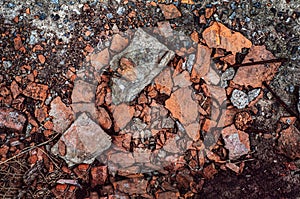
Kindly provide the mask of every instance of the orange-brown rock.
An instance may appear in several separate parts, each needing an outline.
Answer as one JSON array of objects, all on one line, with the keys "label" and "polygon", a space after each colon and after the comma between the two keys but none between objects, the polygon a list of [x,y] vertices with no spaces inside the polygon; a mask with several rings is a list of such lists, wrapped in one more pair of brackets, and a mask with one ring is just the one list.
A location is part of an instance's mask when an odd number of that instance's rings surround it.
[{"label": "orange-brown rock", "polygon": [[75,116],[71,108],[72,107],[68,107],[62,102],[60,97],[56,97],[51,103],[50,106],[50,110],[49,114],[52,118],[53,124],[53,130],[57,132],[62,133],[69,127],[74,120],[75,118]]},{"label": "orange-brown rock", "polygon": [[112,122],[110,117],[108,113],[104,108],[100,107],[98,109],[98,121],[101,127],[105,129],[110,129],[111,125],[112,127]]},{"label": "orange-brown rock", "polygon": [[191,80],[190,75],[187,71],[183,71],[183,72],[178,74],[178,75],[173,78],[174,84],[174,86],[185,87],[187,87],[191,85],[192,84]]},{"label": "orange-brown rock", "polygon": [[114,188],[120,192],[126,193],[130,195],[141,194],[143,194],[147,193],[147,189],[148,181],[142,178],[130,178],[132,179],[128,179],[119,181],[113,183]]},{"label": "orange-brown rock", "polygon": [[164,93],[165,94],[170,95],[172,90],[173,84],[173,82],[171,78],[171,72],[169,67],[168,67],[162,71],[155,79],[154,81],[157,89],[160,93]]},{"label": "orange-brown rock", "polygon": [[97,71],[101,70],[104,66],[108,65],[108,64],[110,60],[110,56],[109,51],[106,47],[105,49],[97,53],[91,55],[90,58],[91,64]]},{"label": "orange-brown rock", "polygon": [[187,134],[193,141],[197,141],[200,137],[200,124],[198,122],[194,122],[196,123],[193,123],[189,125],[185,126],[185,129]]},{"label": "orange-brown rock", "polygon": [[96,167],[92,167],[91,172],[92,179],[91,180],[91,184],[92,188],[98,185],[103,185],[105,182],[108,176],[108,173],[107,166],[98,166]]},{"label": "orange-brown rock", "polygon": [[125,49],[128,44],[129,40],[127,38],[123,37],[119,34],[115,34],[112,39],[111,46],[110,45],[110,50],[111,50],[115,52],[120,52],[124,49]]},{"label": "orange-brown rock", "polygon": [[198,115],[198,105],[192,98],[192,91],[190,88],[186,87],[185,88],[181,88],[175,91],[167,101],[166,99],[165,105],[166,103],[166,108],[171,112],[173,117],[177,119],[183,124],[189,124],[195,121]]},{"label": "orange-brown rock", "polygon": [[[239,68],[233,80],[234,82],[235,83],[239,85],[250,86],[254,88],[261,87],[263,81],[268,81],[272,80],[276,73],[280,65],[280,63],[271,63],[269,64],[264,64],[245,66]],[[248,54],[246,56],[243,62],[243,63],[247,63],[255,61],[261,61],[265,60],[276,59],[275,58],[271,52],[267,50],[265,46],[253,46],[250,50]]]},{"label": "orange-brown rock", "polygon": [[46,99],[48,91],[48,86],[43,84],[34,83],[30,83],[23,92],[24,95],[28,97],[32,98],[36,100],[40,100],[44,102],[45,98]]},{"label": "orange-brown rock", "polygon": [[45,60],[45,56],[41,54],[40,55],[39,53],[38,58],[41,64],[44,64],[46,59]]},{"label": "orange-brown rock", "polygon": [[209,47],[210,48],[222,48],[229,52],[230,51],[234,54],[238,53],[236,52],[241,52],[242,48],[250,48],[252,45],[251,41],[244,37],[241,33],[237,32],[235,32],[231,30],[222,24],[218,22],[214,22],[212,25],[203,31],[202,35],[206,43]]},{"label": "orange-brown rock", "polygon": [[72,98],[72,103],[81,103],[79,102],[89,103],[94,102],[95,99],[96,85],[94,85],[79,79],[80,80],[75,81],[73,90],[71,98]]},{"label": "orange-brown rock", "polygon": [[196,83],[198,83],[199,82],[201,77],[203,77],[209,72],[211,61],[211,56],[212,50],[209,48],[205,46],[198,44],[197,52],[196,57],[196,61],[194,65],[193,66],[191,77],[191,80]]},{"label": "orange-brown rock", "polygon": [[236,159],[243,155],[247,154],[250,150],[250,148],[249,135],[243,131],[237,130],[234,125],[231,125],[231,126],[224,128],[221,133],[222,133],[222,136],[225,142],[225,149],[226,147],[229,151],[229,158],[232,159]]},{"label": "orange-brown rock", "polygon": [[166,20],[167,18],[167,20],[176,18],[181,17],[181,14],[177,7],[173,4],[159,4],[159,6],[163,13],[165,17]]},{"label": "orange-brown rock", "polygon": [[12,95],[14,99],[21,93],[21,90],[17,82],[15,81],[14,80],[11,84],[10,88]]},{"label": "orange-brown rock", "polygon": [[0,107],[0,129],[9,129],[9,130],[22,132],[23,129],[26,121],[26,117],[20,112],[11,108],[4,107]]},{"label": "orange-brown rock", "polygon": [[300,158],[300,131],[293,125],[291,125],[291,126],[281,132],[281,135],[278,141],[279,148],[281,153],[292,159]]},{"label": "orange-brown rock", "polygon": [[123,103],[116,106],[113,111],[114,124],[116,129],[121,129],[123,128],[129,123],[133,116],[134,112],[134,108],[124,103]]}]

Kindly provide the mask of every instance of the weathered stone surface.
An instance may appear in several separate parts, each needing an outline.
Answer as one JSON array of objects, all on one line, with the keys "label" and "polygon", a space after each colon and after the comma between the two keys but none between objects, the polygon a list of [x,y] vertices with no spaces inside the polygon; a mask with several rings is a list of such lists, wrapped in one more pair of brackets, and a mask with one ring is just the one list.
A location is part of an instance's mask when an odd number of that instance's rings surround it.
[{"label": "weathered stone surface", "polygon": [[111,50],[115,52],[119,52],[123,50],[128,44],[128,42],[129,42],[127,38],[123,37],[119,34],[115,34],[113,37],[112,42],[110,47],[110,51]]},{"label": "weathered stone surface", "polygon": [[52,118],[53,124],[53,130],[57,132],[62,133],[69,127],[74,120],[75,118],[74,112],[72,111],[71,107],[68,107],[62,102],[60,97],[56,97],[51,103],[50,106],[50,110],[49,114]]},{"label": "weathered stone surface", "polygon": [[30,97],[36,100],[40,100],[44,102],[47,96],[48,88],[48,86],[43,84],[31,83],[30,83],[23,92],[24,95],[28,97]]},{"label": "weathered stone surface", "polygon": [[[264,64],[245,66],[239,68],[234,78],[233,79],[234,83],[235,83],[239,85],[250,86],[254,88],[257,87],[261,87],[263,81],[268,81],[272,80],[278,69],[280,65],[280,63],[271,63],[269,64]],[[248,63],[256,61],[261,61],[265,60],[276,59],[275,58],[271,52],[267,50],[265,46],[253,46],[250,50],[248,54],[246,56],[243,62],[244,63]]]},{"label": "weathered stone surface", "polygon": [[63,142],[66,148],[66,154],[63,156],[59,154],[59,148],[58,143],[53,146],[51,150],[53,154],[61,156],[65,160],[69,166],[73,166],[74,164],[78,164],[82,163],[91,164],[97,156],[101,154],[104,151],[108,149],[111,145],[111,137],[104,132],[101,127],[89,118],[86,113],[82,113],[72,125],[68,129],[62,136],[60,139],[61,142]]},{"label": "weathered stone surface", "polygon": [[[155,38],[145,32],[141,29],[138,29],[135,33],[133,40],[125,50],[113,57],[110,63],[112,69],[116,71],[122,77],[112,77],[112,100],[114,104],[119,104],[123,102],[129,102],[133,100],[144,88],[147,85],[164,69],[167,64],[174,56],[174,52],[169,50],[166,46],[161,43]],[[120,66],[120,60],[124,58],[131,61],[133,63],[130,65],[126,64],[125,67]]]},{"label": "weathered stone surface", "polygon": [[201,77],[205,76],[209,71],[211,62],[211,56],[212,50],[209,48],[205,46],[198,44],[197,54],[196,57],[196,61],[194,65],[193,66],[191,77],[192,81],[197,83],[199,82]]},{"label": "weathered stone surface", "polygon": [[226,147],[229,151],[229,159],[236,159],[243,155],[247,154],[250,150],[249,135],[243,131],[237,130],[234,125],[232,125],[223,129],[222,132],[222,136],[225,142],[225,149]]},{"label": "weathered stone surface", "polygon": [[0,129],[4,128],[12,130],[21,132],[23,129],[24,125],[26,121],[26,117],[20,112],[12,108],[2,107],[0,107]]},{"label": "weathered stone surface", "polygon": [[183,71],[183,72],[179,74],[173,78],[174,84],[174,86],[184,87],[188,87],[188,86],[192,85],[192,82],[191,82],[189,73],[187,71]]},{"label": "weathered stone surface", "polygon": [[164,4],[159,4],[159,6],[161,9],[165,17],[165,19],[172,19],[176,18],[181,17],[181,14],[177,7],[173,4],[168,4],[170,5]]},{"label": "weathered stone surface", "polygon": [[110,129],[112,125],[112,122],[110,117],[108,113],[104,108],[100,107],[99,109],[98,107],[98,121],[101,126],[105,129]]},{"label": "weathered stone surface", "polygon": [[90,103],[95,101],[96,85],[88,83],[82,80],[79,79],[75,81],[73,90],[71,98],[72,98],[72,103],[77,103],[81,102]]},{"label": "weathered stone surface", "polygon": [[107,166],[99,166],[95,167],[92,167],[91,172],[92,179],[91,180],[91,184],[92,188],[93,188],[98,185],[103,185],[105,182],[108,176],[108,173]]},{"label": "weathered stone surface", "polygon": [[144,194],[147,193],[147,189],[148,181],[142,178],[130,178],[132,179],[128,179],[120,181],[114,182],[113,185],[115,189],[121,192],[126,193],[130,195],[140,194]]},{"label": "weathered stone surface", "polygon": [[132,119],[134,112],[134,108],[124,103],[117,105],[113,111],[113,115],[115,128],[120,129],[124,128],[130,121]]},{"label": "weathered stone surface", "polygon": [[281,153],[292,159],[300,158],[300,133],[298,129],[293,125],[291,125],[291,126],[281,132],[281,135],[278,141],[279,148]]},{"label": "weathered stone surface", "polygon": [[101,51],[98,53],[92,54],[90,57],[91,65],[98,71],[99,71],[105,66],[109,64],[110,56],[109,51],[106,47],[105,49]]},{"label": "weathered stone surface", "polygon": [[173,82],[171,78],[171,72],[169,67],[165,69],[155,78],[155,80],[154,81],[156,85],[158,91],[160,91],[160,93],[164,93],[165,94],[170,95],[173,86]]},{"label": "weathered stone surface", "polygon": [[233,105],[239,109],[242,109],[246,107],[249,103],[248,95],[244,92],[237,89],[235,89],[234,91],[233,89],[232,95],[230,99]]},{"label": "weathered stone surface", "polygon": [[166,100],[165,105],[166,103],[166,108],[171,112],[173,117],[177,119],[183,124],[189,124],[195,121],[198,115],[198,105],[192,98],[192,91],[190,88],[186,87],[185,88],[181,88],[174,92],[168,100]]},{"label": "weathered stone surface", "polygon": [[250,48],[252,45],[251,41],[244,37],[241,33],[237,32],[235,32],[231,30],[222,24],[218,22],[214,22],[212,25],[203,31],[202,35],[206,43],[209,47],[210,48],[221,48],[227,50],[225,51],[230,51],[234,54],[238,53],[236,52],[241,52],[242,48]]},{"label": "weathered stone surface", "polygon": [[200,125],[197,121],[196,123],[193,123],[185,127],[186,132],[190,138],[194,141],[197,141],[200,137]]}]

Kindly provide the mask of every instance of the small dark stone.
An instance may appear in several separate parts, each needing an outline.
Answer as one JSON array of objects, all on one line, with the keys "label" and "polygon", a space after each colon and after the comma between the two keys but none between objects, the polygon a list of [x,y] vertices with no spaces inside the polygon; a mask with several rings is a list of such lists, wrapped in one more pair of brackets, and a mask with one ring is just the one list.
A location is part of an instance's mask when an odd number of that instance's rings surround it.
[{"label": "small dark stone", "polygon": [[41,13],[39,16],[40,21],[41,20],[45,20],[47,16],[46,15],[45,13]]},{"label": "small dark stone", "polygon": [[56,21],[60,19],[60,16],[57,14],[53,15],[55,14],[51,14],[51,17],[53,21]]},{"label": "small dark stone", "polygon": [[275,16],[277,10],[275,8],[271,8],[270,10],[274,15]]},{"label": "small dark stone", "polygon": [[253,7],[257,8],[261,8],[261,3],[259,2],[255,2],[253,5]]}]

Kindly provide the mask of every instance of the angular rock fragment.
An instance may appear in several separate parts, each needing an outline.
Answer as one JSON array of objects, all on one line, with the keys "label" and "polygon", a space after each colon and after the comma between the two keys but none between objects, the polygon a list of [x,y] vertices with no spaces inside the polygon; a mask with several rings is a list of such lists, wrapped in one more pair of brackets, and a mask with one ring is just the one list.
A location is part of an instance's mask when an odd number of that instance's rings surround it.
[{"label": "angular rock fragment", "polygon": [[66,153],[64,156],[59,153],[60,149],[59,148],[59,144],[57,143],[52,147],[51,152],[56,155],[58,155],[62,158],[67,162],[68,166],[73,166],[74,164],[78,164],[82,163],[91,164],[97,156],[106,150],[111,146],[111,137],[104,132],[100,126],[96,124],[93,120],[90,119],[86,113],[82,113],[76,120],[67,130],[62,136],[59,142],[63,142],[66,148]]},{"label": "angular rock fragment", "polygon": [[112,39],[112,44],[111,42],[110,50],[114,51],[115,52],[119,52],[123,50],[128,44],[128,39],[124,37],[123,37],[119,34],[115,34]]},{"label": "angular rock fragment", "polygon": [[229,51],[236,55],[237,52],[241,52],[243,48],[250,48],[252,45],[251,41],[246,38],[240,33],[239,32],[235,32],[231,30],[222,24],[218,22],[214,22],[212,25],[203,31],[202,35],[206,43],[209,47],[210,48],[220,48],[224,49],[229,52]]},{"label": "angular rock fragment", "polygon": [[198,105],[192,98],[192,91],[190,88],[186,87],[185,88],[181,88],[175,91],[167,101],[166,99],[165,105],[166,103],[166,108],[171,112],[173,117],[177,119],[183,124],[189,124],[193,122],[197,119],[198,113]]},{"label": "angular rock fragment", "polygon": [[209,71],[211,62],[211,56],[212,50],[209,48],[205,46],[198,44],[196,59],[196,61],[193,67],[191,75],[191,80],[196,83],[200,82],[200,78],[205,76]]},{"label": "angular rock fragment", "polygon": [[249,103],[248,95],[242,91],[241,91],[237,89],[235,89],[234,91],[233,89],[232,95],[230,99],[233,105],[239,109],[242,109],[246,107]]},{"label": "angular rock fragment", "polygon": [[148,181],[142,178],[131,178],[133,179],[128,179],[120,181],[114,182],[113,184],[114,188],[120,192],[126,193],[130,195],[143,194],[147,193],[147,189]]},{"label": "angular rock fragment", "polygon": [[98,167],[93,167],[91,170],[91,174],[92,178],[91,183],[92,188],[93,188],[98,185],[103,185],[105,182],[108,176],[107,166],[96,166]]},{"label": "angular rock fragment", "polygon": [[47,96],[48,88],[48,86],[43,84],[31,83],[30,83],[23,92],[24,95],[28,97],[30,97],[36,100],[40,100],[44,102]]},{"label": "angular rock fragment", "polygon": [[100,71],[103,67],[109,64],[110,56],[109,51],[106,47],[105,49],[97,53],[91,55],[90,57],[91,65],[97,70],[95,71]]},{"label": "angular rock fragment", "polygon": [[71,98],[72,99],[72,103],[79,103],[83,102],[86,103],[90,103],[95,101],[96,85],[88,83],[82,80],[79,79],[75,81],[73,90]]},{"label": "angular rock fragment", "polygon": [[[254,88],[257,87],[261,87],[263,81],[268,81],[272,80],[278,69],[280,65],[280,63],[271,63],[267,64],[263,64],[244,66],[239,68],[233,80],[234,82],[235,83],[239,85],[250,86]],[[261,61],[275,59],[275,58],[271,52],[267,50],[265,46],[252,46],[248,54],[246,56],[243,62],[244,63],[249,63],[257,61]]]},{"label": "angular rock fragment", "polygon": [[233,78],[235,74],[235,71],[232,67],[227,69],[222,73],[221,78],[221,86],[222,88],[226,88],[228,85],[227,81],[232,79]]},{"label": "angular rock fragment", "polygon": [[243,131],[237,130],[234,125],[231,125],[231,126],[224,128],[221,133],[222,133],[222,136],[225,142],[225,149],[226,147],[229,151],[229,159],[237,159],[241,156],[247,154],[250,150],[249,135]]},{"label": "angular rock fragment", "polygon": [[181,17],[181,14],[177,7],[173,4],[165,5],[167,4],[159,4],[159,6],[161,9],[165,17],[165,19],[172,19],[176,18]]},{"label": "angular rock fragment", "polygon": [[25,116],[20,112],[12,108],[2,107],[0,107],[0,129],[8,129],[10,130],[22,132],[26,121],[27,120]]},{"label": "angular rock fragment", "polygon": [[59,133],[63,133],[71,124],[74,120],[75,119],[75,115],[71,108],[72,107],[68,107],[62,102],[60,97],[57,97],[51,102],[50,106],[50,110],[49,114],[52,118],[53,124],[53,130]]},{"label": "angular rock fragment", "polygon": [[171,73],[170,68],[166,68],[156,77],[154,81],[156,85],[158,91],[160,91],[160,93],[164,93],[165,94],[170,95],[173,86],[173,82],[171,78]]},{"label": "angular rock fragment", "polygon": [[[155,38],[150,35],[141,29],[138,29],[135,33],[133,40],[125,50],[113,57],[110,63],[112,69],[118,73],[120,77],[112,77],[112,100],[114,104],[119,104],[123,102],[129,102],[133,100],[144,88],[147,85],[164,69],[167,64],[174,56],[174,52],[169,50],[166,46],[161,43]],[[123,64],[119,62],[125,59],[128,60],[127,64]]]},{"label": "angular rock fragment", "polygon": [[174,86],[178,86],[182,88],[183,87],[187,87],[193,84],[191,83],[193,82],[191,82],[189,73],[187,71],[183,71],[183,72],[179,74],[173,78],[174,84]]},{"label": "angular rock fragment", "polygon": [[281,130],[281,135],[278,141],[279,148],[281,153],[292,159],[300,158],[300,131],[293,125],[292,125],[286,129],[282,131]]},{"label": "angular rock fragment", "polygon": [[133,107],[131,107],[124,103],[117,105],[113,111],[113,115],[114,123],[116,129],[114,130],[121,129],[122,129],[129,123],[133,116],[134,112],[134,111]]}]

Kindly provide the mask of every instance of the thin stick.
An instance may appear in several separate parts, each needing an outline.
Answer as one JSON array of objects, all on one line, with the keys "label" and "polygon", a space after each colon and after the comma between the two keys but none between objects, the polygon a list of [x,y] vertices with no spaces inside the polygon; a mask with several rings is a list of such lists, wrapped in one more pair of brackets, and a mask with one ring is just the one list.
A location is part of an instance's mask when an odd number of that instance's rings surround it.
[{"label": "thin stick", "polygon": [[275,59],[265,60],[259,61],[244,63],[231,65],[234,67],[239,67],[248,66],[262,64],[272,63],[285,62],[289,60],[286,58],[279,58]]},{"label": "thin stick", "polygon": [[47,144],[57,138],[60,134],[56,134],[54,137],[46,141],[35,146],[29,147],[27,150],[27,148],[23,151],[16,155],[4,161],[0,162],[0,165],[4,164],[10,161],[11,160],[16,158],[36,148]]},{"label": "thin stick", "polygon": [[299,114],[298,114],[291,109],[282,99],[278,96],[268,84],[264,81],[263,84],[271,93],[274,97],[280,104],[282,106],[286,109],[286,111],[290,113],[291,115],[295,117],[300,121],[300,119]]}]

